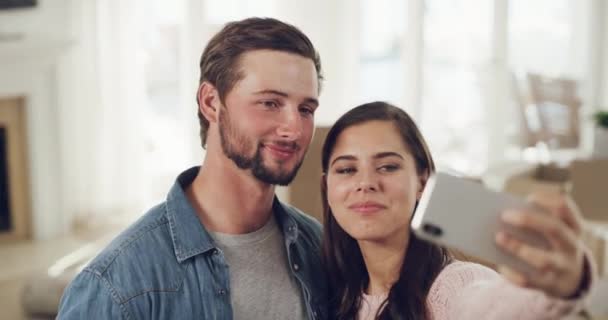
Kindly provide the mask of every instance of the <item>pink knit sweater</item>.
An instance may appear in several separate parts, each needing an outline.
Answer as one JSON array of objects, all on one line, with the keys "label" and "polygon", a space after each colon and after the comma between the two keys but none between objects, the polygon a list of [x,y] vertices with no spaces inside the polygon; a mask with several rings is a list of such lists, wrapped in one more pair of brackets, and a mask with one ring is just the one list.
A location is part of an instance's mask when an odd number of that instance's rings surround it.
[{"label": "pink knit sweater", "polygon": [[[582,305],[582,299],[564,300],[549,297],[540,291],[523,288],[513,285],[494,271],[484,266],[473,263],[456,261],[444,268],[432,285],[427,300],[427,305],[433,320],[453,320],[473,319],[496,320],[560,319],[579,311]],[[358,320],[373,320],[381,304],[387,296],[372,296],[363,294],[361,308],[358,315]]]}]

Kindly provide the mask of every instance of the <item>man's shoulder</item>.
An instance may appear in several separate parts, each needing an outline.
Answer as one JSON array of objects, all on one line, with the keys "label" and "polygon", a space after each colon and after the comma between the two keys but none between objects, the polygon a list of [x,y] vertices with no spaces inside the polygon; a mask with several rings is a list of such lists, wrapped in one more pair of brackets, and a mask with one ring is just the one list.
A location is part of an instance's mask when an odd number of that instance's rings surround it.
[{"label": "man's shoulder", "polygon": [[162,203],[152,208],[110,242],[110,244],[99,253],[89,264],[85,269],[88,271],[104,277],[109,272],[118,272],[145,263],[150,263],[156,260],[166,259],[168,255],[173,255],[173,245],[169,229],[165,203]]},{"label": "man's shoulder", "polygon": [[161,204],[153,208],[119,235],[98,255],[86,266],[81,275],[74,281],[86,281],[86,274],[92,275],[111,288],[115,298],[120,302],[126,301],[132,298],[150,291],[158,291],[169,292],[176,291],[182,284],[184,277],[184,268],[177,260],[166,213],[165,204]]}]

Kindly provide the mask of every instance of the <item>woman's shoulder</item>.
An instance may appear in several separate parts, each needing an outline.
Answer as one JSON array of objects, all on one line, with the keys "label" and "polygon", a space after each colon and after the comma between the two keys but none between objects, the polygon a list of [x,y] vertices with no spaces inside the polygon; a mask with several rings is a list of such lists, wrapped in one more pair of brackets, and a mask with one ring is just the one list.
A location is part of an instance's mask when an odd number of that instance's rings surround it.
[{"label": "woman's shoulder", "polygon": [[453,282],[462,285],[473,281],[488,280],[497,280],[500,276],[496,271],[478,263],[455,260],[444,267],[437,277],[433,285],[440,284],[444,282],[451,283]]},{"label": "woman's shoulder", "polygon": [[433,315],[433,319],[447,319],[453,310],[455,302],[459,300],[464,292],[475,287],[481,288],[487,286],[493,287],[501,278],[499,274],[493,270],[483,265],[477,263],[455,260],[443,268],[433,283],[427,297],[427,304]]},{"label": "woman's shoulder", "polygon": [[500,275],[495,271],[483,265],[477,263],[455,260],[443,268],[431,286],[429,293],[429,301],[442,300],[459,292],[465,287],[472,285],[478,285],[482,283],[486,283],[500,280]]}]

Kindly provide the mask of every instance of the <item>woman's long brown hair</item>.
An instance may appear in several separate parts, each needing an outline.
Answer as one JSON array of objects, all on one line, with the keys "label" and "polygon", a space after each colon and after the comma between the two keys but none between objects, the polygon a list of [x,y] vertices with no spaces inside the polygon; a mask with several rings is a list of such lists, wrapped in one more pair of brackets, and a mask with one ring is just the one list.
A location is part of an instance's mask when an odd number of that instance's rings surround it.
[{"label": "woman's long brown hair", "polygon": [[[345,232],[336,221],[327,200],[327,186],[325,177],[328,171],[329,160],[339,136],[348,127],[374,120],[392,122],[398,130],[404,144],[415,160],[418,175],[434,173],[435,168],[434,163],[426,143],[414,122],[403,110],[384,102],[373,102],[358,106],[343,115],[329,131],[322,150],[322,166],[324,174],[321,184],[325,225],[323,238],[323,258],[330,284],[331,314],[330,318],[342,320],[356,319],[361,303],[361,297],[369,285],[369,276],[357,241]],[[439,273],[452,259],[446,249],[418,239],[411,233],[399,278],[391,288],[377,315],[377,319],[429,319],[426,301],[431,285]]]}]

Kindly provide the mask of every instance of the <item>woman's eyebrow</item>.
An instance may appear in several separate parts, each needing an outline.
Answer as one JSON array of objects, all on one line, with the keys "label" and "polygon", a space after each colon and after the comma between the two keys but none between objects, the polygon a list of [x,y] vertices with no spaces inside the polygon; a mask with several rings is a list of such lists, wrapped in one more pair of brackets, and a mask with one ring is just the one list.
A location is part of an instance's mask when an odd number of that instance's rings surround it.
[{"label": "woman's eyebrow", "polygon": [[382,152],[378,153],[373,156],[374,159],[378,159],[388,157],[395,156],[399,158],[404,159],[403,156],[398,153],[390,151],[386,151],[388,152]]},{"label": "woman's eyebrow", "polygon": [[342,155],[337,157],[331,162],[330,166],[333,166],[334,163],[341,160],[357,160],[357,158],[355,156],[351,155]]}]

